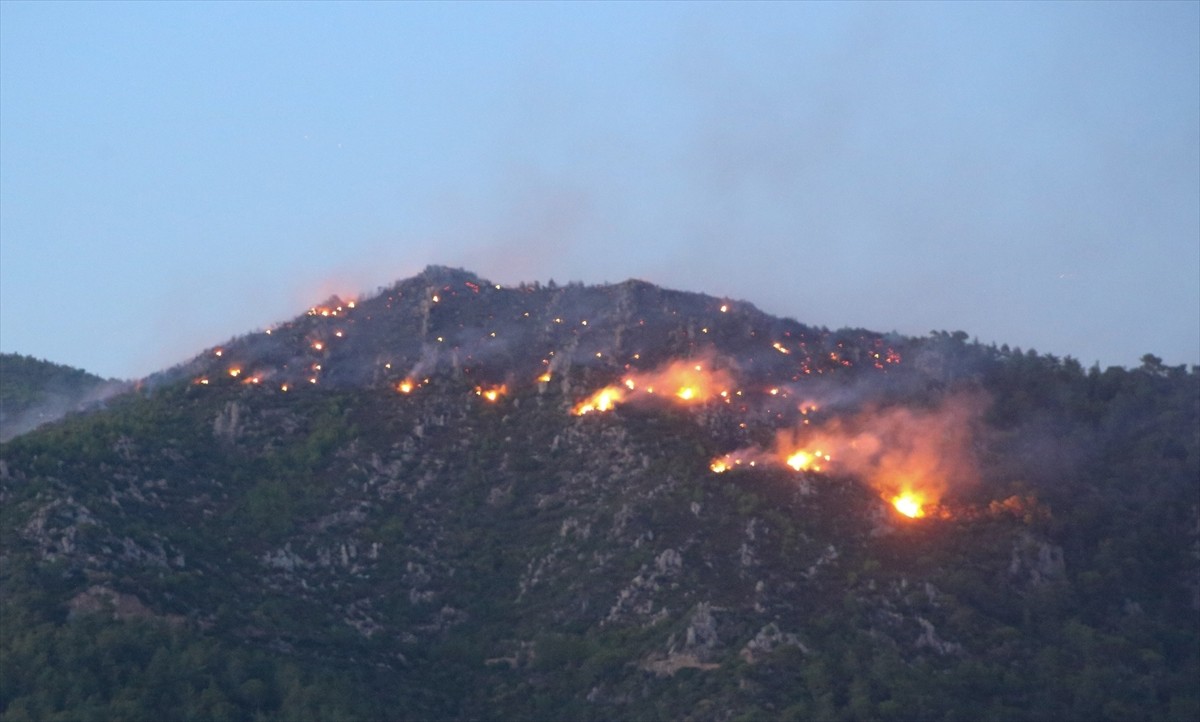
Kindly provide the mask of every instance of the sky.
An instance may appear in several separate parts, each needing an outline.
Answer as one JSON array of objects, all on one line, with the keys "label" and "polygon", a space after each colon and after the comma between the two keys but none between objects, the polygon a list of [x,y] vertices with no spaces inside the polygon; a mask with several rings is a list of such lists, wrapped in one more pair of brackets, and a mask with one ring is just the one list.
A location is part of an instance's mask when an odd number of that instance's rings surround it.
[{"label": "sky", "polygon": [[924,335],[933,330],[963,330],[975,339],[1076,358],[1084,364],[1135,366],[1150,352],[1172,365],[1200,363],[1200,2],[1068,3],[63,3],[2,0],[0,4],[0,349],[76,366],[107,377],[140,378],[230,338],[292,317],[333,293],[369,293],[435,264],[463,267],[497,283],[646,280],[663,286],[750,301],[765,311],[813,325]]}]

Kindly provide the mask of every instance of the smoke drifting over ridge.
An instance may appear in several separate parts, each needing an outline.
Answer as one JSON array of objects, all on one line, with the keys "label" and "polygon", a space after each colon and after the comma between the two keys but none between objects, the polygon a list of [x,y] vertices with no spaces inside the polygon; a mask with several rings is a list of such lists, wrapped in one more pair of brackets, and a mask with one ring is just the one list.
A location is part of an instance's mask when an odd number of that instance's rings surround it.
[{"label": "smoke drifting over ridge", "polygon": [[[720,472],[736,466],[787,465],[796,470],[855,477],[889,501],[908,497],[918,508],[936,505],[949,494],[968,490],[980,481],[979,460],[976,454],[982,425],[982,415],[989,404],[986,395],[978,391],[960,391],[938,399],[934,405],[883,406],[873,402],[854,410],[843,408],[829,413],[812,415],[800,424],[778,430],[770,447],[748,447],[729,453],[713,462],[712,470]],[[807,403],[815,410],[820,409],[820,401]]]}]

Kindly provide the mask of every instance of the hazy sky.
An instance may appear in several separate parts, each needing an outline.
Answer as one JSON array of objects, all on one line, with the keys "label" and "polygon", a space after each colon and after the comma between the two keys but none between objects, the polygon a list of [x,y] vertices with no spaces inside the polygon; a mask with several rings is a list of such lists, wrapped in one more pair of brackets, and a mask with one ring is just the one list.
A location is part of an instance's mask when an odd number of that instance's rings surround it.
[{"label": "hazy sky", "polygon": [[1172,363],[1200,363],[1200,3],[612,3],[582,4],[52,3],[0,1],[0,347],[118,377],[144,376],[232,336],[291,317],[334,291],[370,291],[435,263],[464,267],[497,282],[643,279],[666,286],[749,300],[769,312],[812,324],[924,335],[938,328],[1103,365],[1135,365],[1149,351]]}]

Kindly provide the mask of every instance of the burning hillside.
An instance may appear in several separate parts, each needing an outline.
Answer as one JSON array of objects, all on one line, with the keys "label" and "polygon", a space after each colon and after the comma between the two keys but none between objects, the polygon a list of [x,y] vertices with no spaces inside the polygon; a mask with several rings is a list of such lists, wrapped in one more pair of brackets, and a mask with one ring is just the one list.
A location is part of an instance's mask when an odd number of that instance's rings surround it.
[{"label": "burning hillside", "polygon": [[819,400],[879,374],[881,379],[904,368],[896,341],[865,332],[835,333],[763,315],[748,304],[668,291],[638,282],[602,287],[524,285],[508,289],[457,270],[434,269],[372,296],[352,300],[335,297],[312,307],[301,317],[215,349],[192,364],[194,385],[208,389],[232,382],[276,394],[318,388],[324,383],[381,385],[403,398],[457,378],[471,383],[475,397],[494,405],[528,389],[544,395],[553,384],[575,397],[566,412],[579,416],[601,414],[629,404],[651,408],[657,403],[694,410],[710,423],[723,418],[740,446],[709,463],[714,472],[741,467],[787,467],[798,473],[846,476],[859,479],[909,518],[929,515],[952,485],[970,483],[976,476],[971,456],[971,430],[981,404],[978,399],[952,398],[933,409],[868,403],[852,413],[836,413]]},{"label": "burning hillside", "polygon": [[713,367],[712,361],[674,360],[658,369],[644,372],[632,372],[624,376],[619,385],[607,386],[593,393],[574,407],[573,412],[577,415],[611,410],[621,403],[661,399],[674,403],[685,405],[703,404],[718,398],[728,403],[734,392],[735,382],[732,374],[728,370]]},{"label": "burning hillside", "polygon": [[[748,304],[630,282],[609,286],[498,286],[461,272],[434,269],[373,295],[327,301],[292,320],[220,345],[97,412],[6,443],[0,466],[5,568],[0,596],[21,625],[2,625],[9,711],[23,718],[129,717],[128,697],[144,689],[155,710],[184,710],[198,718],[626,718],[630,717],[952,719],[972,714],[1001,719],[1193,719],[1200,579],[1196,571],[1196,373],[1162,368],[1086,372],[1071,362],[968,344],[956,333],[911,340],[859,330],[831,331],[764,315]],[[121,676],[110,706],[96,705],[95,670]],[[169,696],[182,685],[197,704]]]},{"label": "burning hillside", "polygon": [[964,488],[977,482],[979,475],[974,454],[975,434],[986,403],[980,395],[964,393],[946,398],[932,408],[882,407],[873,405],[846,415],[829,417],[818,423],[780,429],[769,448],[750,447],[729,453],[711,463],[715,472],[749,464],[787,466],[798,472],[821,472],[852,476],[865,482],[900,513],[911,518],[925,517],[952,488]]}]

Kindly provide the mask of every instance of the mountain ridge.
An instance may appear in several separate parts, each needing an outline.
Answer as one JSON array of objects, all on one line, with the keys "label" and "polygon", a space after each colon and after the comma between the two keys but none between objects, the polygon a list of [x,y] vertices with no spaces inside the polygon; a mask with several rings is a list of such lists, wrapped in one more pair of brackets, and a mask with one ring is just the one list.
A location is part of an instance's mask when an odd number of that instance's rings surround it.
[{"label": "mountain ridge", "polygon": [[[961,332],[909,338],[852,329],[832,331],[766,315],[745,302],[659,288],[646,283],[495,286],[466,271],[436,267],[361,299],[332,299],[289,321],[215,346],[89,412],[17,437],[0,447],[0,719],[176,716],[201,719],[564,718],[1190,719],[1200,708],[1195,688],[1200,600],[1200,373],[1178,368],[1084,370],[1074,361],[971,344]],[[905,485],[922,494],[915,519],[894,501]]]}]

